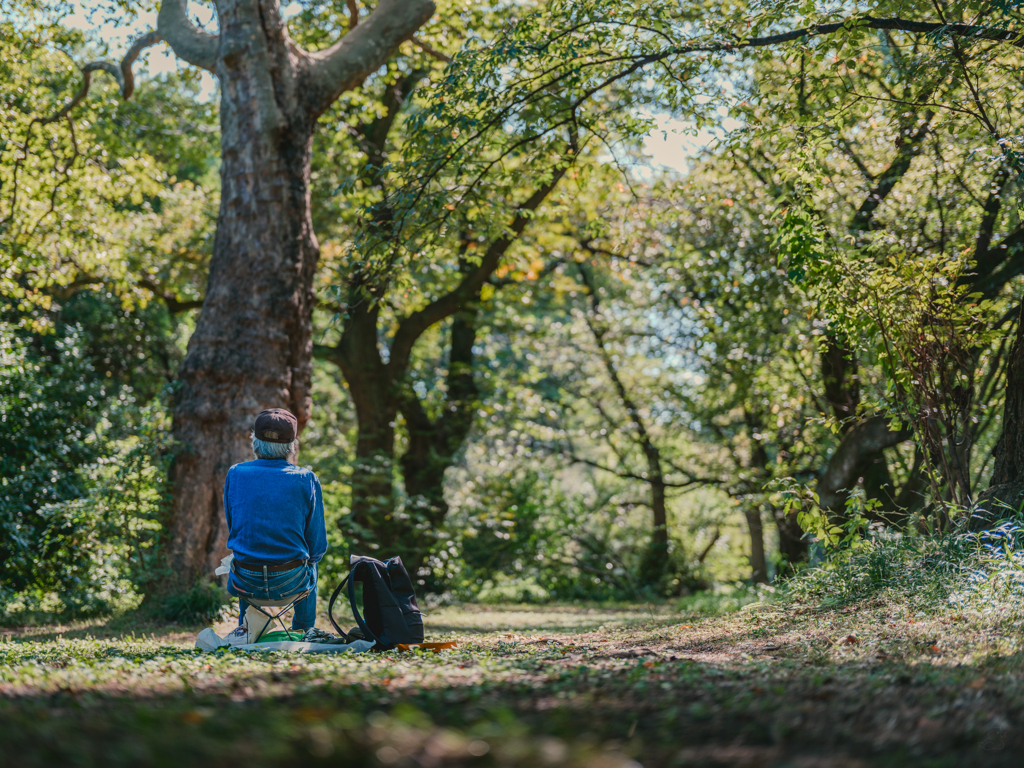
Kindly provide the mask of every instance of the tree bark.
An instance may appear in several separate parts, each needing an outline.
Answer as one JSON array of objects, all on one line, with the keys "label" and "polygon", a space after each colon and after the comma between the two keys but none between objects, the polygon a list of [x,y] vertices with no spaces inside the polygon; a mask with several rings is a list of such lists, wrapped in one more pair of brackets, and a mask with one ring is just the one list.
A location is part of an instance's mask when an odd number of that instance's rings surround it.
[{"label": "tree bark", "polygon": [[296,415],[301,430],[310,416],[312,284],[319,251],[310,216],[310,161],[312,138],[318,117],[342,91],[356,86],[434,11],[430,0],[383,0],[363,25],[322,54],[307,54],[291,42],[275,0],[218,0],[219,35],[198,32],[187,20],[185,0],[165,0],[159,15],[159,31],[182,59],[213,70],[220,82],[222,150],[220,209],[205,301],[180,372],[180,387],[174,404],[174,435],[181,447],[170,473],[175,490],[169,523],[168,564],[174,576],[165,588],[179,589],[210,573],[225,551],[227,532],[223,512],[223,482],[230,465],[253,458],[247,441],[254,416],[263,408],[286,407]]},{"label": "tree bark", "polygon": [[1002,422],[1002,431],[994,450],[995,463],[989,487],[978,500],[977,508],[972,517],[970,527],[975,530],[982,529],[1020,510],[1024,501],[1024,324],[1020,315],[1024,310],[1023,300],[1018,315],[1016,336],[1008,357],[1006,391]]},{"label": "tree bark", "polygon": [[854,426],[844,435],[817,484],[820,506],[838,517],[844,513],[847,491],[857,483],[860,477],[858,473],[866,460],[879,454],[884,450],[912,437],[912,432],[906,429],[898,432],[890,431],[887,418],[874,416]]},{"label": "tree bark", "polygon": [[746,507],[744,511],[751,542],[751,548],[749,560],[751,569],[751,579],[753,583],[769,583],[765,550],[763,528],[760,507],[756,505]]},{"label": "tree bark", "polygon": [[[294,107],[285,113],[258,95],[264,87],[259,78],[272,76],[256,51],[218,62],[217,73],[222,83],[221,116],[222,139],[221,202],[205,302],[180,372],[180,387],[174,407],[174,435],[184,449],[176,458],[171,475],[175,489],[169,557],[172,570],[186,584],[212,569],[225,551],[227,534],[222,495],[225,475],[232,464],[253,458],[247,441],[254,416],[264,408],[285,407],[297,415],[300,431],[310,416],[312,282],[319,251],[310,220],[309,173],[313,122]],[[267,46],[267,30],[252,25],[245,12],[221,18],[222,34],[229,37],[253,31]]]},{"label": "tree bark", "polygon": [[422,569],[447,516],[449,508],[444,495],[444,475],[453,464],[471,429],[479,393],[473,377],[474,349],[476,341],[478,305],[475,300],[456,313],[452,322],[447,380],[447,394],[439,417],[431,420],[408,380],[401,383],[401,409],[408,427],[408,447],[401,459],[402,474],[414,524],[421,534],[410,538],[402,561],[412,566],[409,570],[423,581],[429,575]]}]

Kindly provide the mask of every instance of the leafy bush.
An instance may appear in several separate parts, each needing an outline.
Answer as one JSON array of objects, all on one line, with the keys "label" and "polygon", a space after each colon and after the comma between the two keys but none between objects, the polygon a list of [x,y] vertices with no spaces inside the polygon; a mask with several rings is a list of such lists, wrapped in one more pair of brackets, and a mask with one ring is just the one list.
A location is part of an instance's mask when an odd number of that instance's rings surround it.
[{"label": "leafy bush", "polygon": [[97,552],[85,543],[95,522],[94,510],[87,504],[66,505],[84,494],[85,483],[78,469],[97,460],[101,445],[87,439],[99,420],[97,405],[106,393],[93,376],[92,364],[82,355],[82,330],[70,327],[62,336],[51,338],[42,350],[31,352],[24,338],[9,324],[0,323],[0,438],[5,448],[0,453],[0,585],[5,604],[16,593],[29,591],[70,593],[78,587]]},{"label": "leafy bush", "polygon": [[599,491],[567,496],[551,478],[533,470],[513,470],[507,473],[470,480],[447,521],[450,538],[434,556],[432,564],[459,597],[487,602],[541,602],[546,600],[629,601],[685,595],[710,586],[683,546],[674,541],[662,582],[654,587],[641,587],[638,575],[643,556],[650,541],[646,519],[624,513]]},{"label": "leafy bush", "polygon": [[[167,499],[166,470],[172,454],[168,419],[159,401],[151,399],[157,378],[152,362],[136,365],[126,359],[142,353],[124,339],[129,335],[151,341],[139,318],[123,310],[117,300],[83,296],[68,302],[47,330],[26,330],[34,326],[9,307],[0,306],[1,314],[19,322],[0,321],[0,436],[5,448],[0,454],[0,621],[25,620],[29,612],[81,617],[103,613],[138,602],[140,592],[159,574],[155,570],[162,516]],[[143,384],[141,390],[127,383],[132,374]]]},{"label": "leafy bush", "polygon": [[937,536],[928,536],[915,533],[891,533],[873,530],[855,547],[836,552],[825,564],[805,570],[785,584],[786,593],[798,601],[830,607],[866,600],[882,594],[909,601],[921,607],[953,604],[963,609],[992,610],[1017,609],[1024,597],[1024,555],[1021,551],[1024,533],[1019,521],[1008,521],[995,529],[979,533],[961,532]]},{"label": "leafy bush", "polygon": [[163,618],[172,621],[193,624],[209,622],[218,618],[224,605],[228,602],[226,592],[217,584],[204,580],[196,582],[187,592],[172,594],[166,597],[160,605],[159,612]]}]

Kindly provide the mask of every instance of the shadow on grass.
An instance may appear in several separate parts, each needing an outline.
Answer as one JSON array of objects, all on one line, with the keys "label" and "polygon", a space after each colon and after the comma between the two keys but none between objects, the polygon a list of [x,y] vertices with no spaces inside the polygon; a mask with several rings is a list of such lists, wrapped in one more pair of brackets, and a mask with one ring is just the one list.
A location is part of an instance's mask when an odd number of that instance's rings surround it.
[{"label": "shadow on grass", "polygon": [[1022,703],[1021,689],[1006,678],[1020,679],[1024,653],[989,659],[983,669],[921,662],[907,663],[697,663],[568,656],[549,649],[486,655],[463,652],[427,657],[387,654],[329,660],[233,653],[199,655],[180,649],[167,658],[159,647],[146,652],[173,691],[121,683],[99,684],[89,675],[107,661],[116,666],[132,656],[130,649],[109,647],[78,672],[57,666],[49,690],[33,692],[31,674],[20,689],[6,680],[0,700],[0,739],[18,766],[191,766],[195,765],[300,766],[577,766],[591,768],[736,765],[761,766],[1018,766],[1024,738],[1011,724]]},{"label": "shadow on grass", "polygon": [[142,639],[164,640],[170,642],[194,641],[196,635],[207,624],[185,624],[169,623],[147,611],[137,610],[109,617],[40,625],[0,628],[0,638],[15,641],[53,642],[59,638],[72,639],[95,639],[99,640]]}]

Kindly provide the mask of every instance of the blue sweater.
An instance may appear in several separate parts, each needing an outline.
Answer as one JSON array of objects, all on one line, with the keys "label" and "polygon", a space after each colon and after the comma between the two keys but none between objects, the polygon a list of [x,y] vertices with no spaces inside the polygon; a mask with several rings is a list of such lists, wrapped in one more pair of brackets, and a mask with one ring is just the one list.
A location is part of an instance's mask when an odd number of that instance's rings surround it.
[{"label": "blue sweater", "polygon": [[227,474],[224,490],[225,514],[228,527],[227,546],[240,560],[271,564],[279,564],[298,559],[308,559],[317,563],[326,552],[327,546],[324,510],[320,483],[314,472],[294,465],[283,459],[259,459],[232,466]]}]

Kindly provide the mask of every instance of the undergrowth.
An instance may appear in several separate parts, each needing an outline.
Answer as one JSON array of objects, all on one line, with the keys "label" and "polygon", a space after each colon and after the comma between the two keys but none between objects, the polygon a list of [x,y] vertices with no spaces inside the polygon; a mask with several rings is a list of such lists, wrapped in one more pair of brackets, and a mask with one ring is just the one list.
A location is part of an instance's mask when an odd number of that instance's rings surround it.
[{"label": "undergrowth", "polygon": [[1016,609],[1024,595],[1024,553],[1019,549],[1024,540],[1024,530],[1018,522],[1009,521],[992,530],[977,533],[955,532],[939,536],[926,536],[913,533],[880,533],[866,537],[847,549],[834,553],[826,563],[803,571],[789,580],[781,594],[785,600],[827,608],[835,608],[880,596],[895,599],[909,599],[921,610],[955,609],[1003,612]]}]

